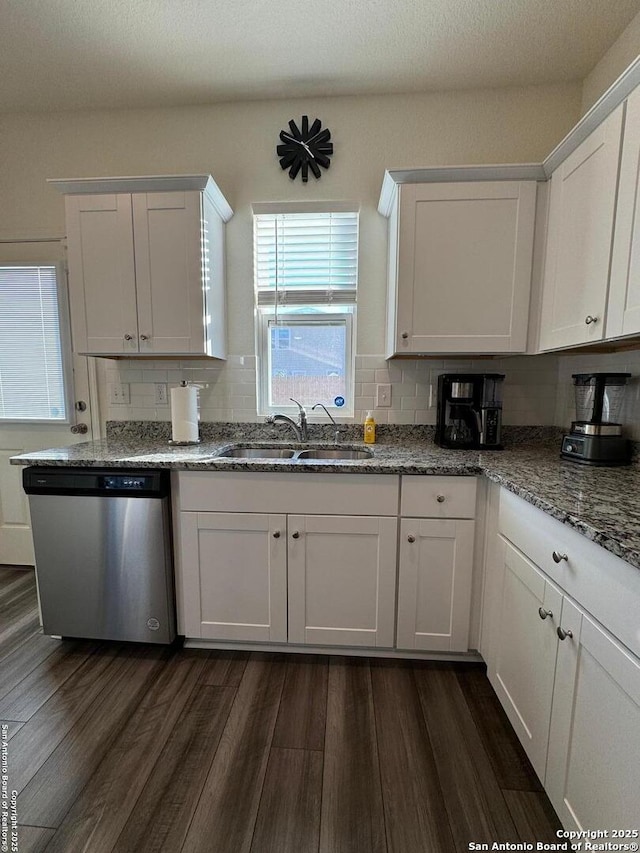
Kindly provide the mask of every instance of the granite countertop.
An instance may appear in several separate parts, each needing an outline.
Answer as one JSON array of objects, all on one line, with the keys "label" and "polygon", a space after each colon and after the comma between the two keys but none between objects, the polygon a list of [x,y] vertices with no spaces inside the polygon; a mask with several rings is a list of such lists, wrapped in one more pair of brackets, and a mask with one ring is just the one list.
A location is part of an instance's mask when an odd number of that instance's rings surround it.
[{"label": "granite countertop", "polygon": [[[285,471],[293,473],[377,473],[469,476],[483,474],[636,567],[640,568],[640,467],[634,465],[621,468],[593,468],[559,459],[558,442],[535,441],[517,444],[505,450],[489,452],[446,450],[414,435],[375,444],[373,458],[353,461],[219,458],[218,454],[232,445],[273,446],[278,441],[215,438],[193,447],[169,447],[165,438],[136,436],[123,434],[100,440],[25,454],[11,458],[12,464],[24,465],[142,468],[164,468],[201,471]],[[343,447],[363,447],[362,443],[344,442]],[[327,442],[311,441],[311,446],[333,446]],[[310,446],[281,442],[292,447]]]}]

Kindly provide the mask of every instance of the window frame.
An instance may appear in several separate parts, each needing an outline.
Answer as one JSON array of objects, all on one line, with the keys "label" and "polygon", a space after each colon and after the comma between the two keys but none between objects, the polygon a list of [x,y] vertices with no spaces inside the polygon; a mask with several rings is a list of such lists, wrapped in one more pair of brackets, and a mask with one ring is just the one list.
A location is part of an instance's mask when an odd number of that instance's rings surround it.
[{"label": "window frame", "polygon": [[[322,325],[332,318],[345,321],[346,330],[345,353],[345,405],[340,407],[322,401],[339,422],[353,421],[355,414],[355,373],[357,298],[359,272],[360,240],[359,204],[346,201],[322,202],[273,202],[253,203],[254,308],[255,322],[257,415],[262,416],[278,413],[296,416],[299,408],[293,403],[286,406],[270,406],[268,400],[270,389],[270,352],[269,321],[275,318],[284,322]],[[349,213],[356,215],[356,286],[345,290],[328,285],[326,290],[319,286],[308,289],[308,302],[304,301],[305,288],[291,288],[291,298],[287,300],[287,289],[257,287],[256,258],[256,219],[264,215],[308,214],[309,215]],[[326,415],[313,413],[308,409],[308,420],[322,422],[326,420]],[[274,293],[272,302],[264,296],[270,292]],[[313,309],[313,313],[304,313],[304,309]],[[316,309],[331,309],[323,313]]]},{"label": "window frame", "polygon": [[[257,416],[265,416],[277,413],[281,413],[293,416],[299,411],[295,404],[274,406],[269,405],[270,353],[270,324],[275,320],[291,325],[324,325],[333,320],[345,321],[345,406],[339,408],[332,403],[322,401],[336,419],[353,419],[355,412],[354,385],[355,377],[355,354],[354,337],[356,316],[354,303],[352,311],[306,314],[301,311],[291,314],[257,309],[256,329],[257,333],[257,354],[258,368],[256,373],[257,383]],[[324,413],[317,416],[308,408],[307,412],[308,418],[320,422],[327,419]]]},{"label": "window frame", "polygon": [[65,407],[65,418],[8,418],[0,415],[0,427],[14,424],[23,425],[62,427],[75,423],[74,410],[73,363],[72,359],[70,314],[66,266],[62,260],[46,260],[32,261],[16,260],[16,261],[0,261],[0,269],[52,267],[55,271],[56,300],[58,313],[63,386],[63,396]]}]

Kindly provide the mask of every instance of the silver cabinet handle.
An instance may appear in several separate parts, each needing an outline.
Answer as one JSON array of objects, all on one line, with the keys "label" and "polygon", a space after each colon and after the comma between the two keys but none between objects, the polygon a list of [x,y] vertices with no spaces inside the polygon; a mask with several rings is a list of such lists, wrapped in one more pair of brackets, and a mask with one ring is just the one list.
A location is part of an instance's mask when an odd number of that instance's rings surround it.
[{"label": "silver cabinet handle", "polygon": [[71,434],[86,434],[88,431],[88,426],[83,423],[75,424],[70,427]]},{"label": "silver cabinet handle", "polygon": [[281,535],[281,531],[277,530],[273,533],[273,538],[275,539],[279,539]]},{"label": "silver cabinet handle", "polygon": [[589,325],[598,322],[598,318],[591,315],[587,315],[585,319],[585,324]]},{"label": "silver cabinet handle", "polygon": [[568,561],[568,555],[566,554],[562,554],[557,551],[554,550],[552,554],[552,558],[555,563],[558,564],[562,561]]},{"label": "silver cabinet handle", "polygon": [[557,635],[560,640],[563,641],[568,637],[573,639],[573,634],[571,630],[565,630],[558,626],[557,631]]},{"label": "silver cabinet handle", "polygon": [[415,540],[415,536],[410,534],[410,535],[407,536],[407,540],[409,543],[413,543],[417,540]]},{"label": "silver cabinet handle", "polygon": [[437,502],[440,503],[444,503],[446,498],[445,497],[444,495],[440,494],[439,493],[436,497]]},{"label": "silver cabinet handle", "polygon": [[294,539],[298,539],[300,538],[300,534],[299,531],[296,531],[292,533],[292,538]]},{"label": "silver cabinet handle", "polygon": [[539,607],[538,612],[541,619],[544,620],[548,617],[553,617],[553,612],[549,610],[545,610],[543,607]]},{"label": "silver cabinet handle", "polygon": [[405,331],[401,333],[401,338],[404,340],[408,339],[409,335],[409,333]]},{"label": "silver cabinet handle", "polygon": [[149,340],[149,336],[145,335],[146,334],[142,334],[140,335],[140,339],[141,341],[145,341]]},{"label": "silver cabinet handle", "polygon": [[125,334],[124,336],[124,340],[126,341],[130,341],[133,340],[133,336],[129,334]]}]

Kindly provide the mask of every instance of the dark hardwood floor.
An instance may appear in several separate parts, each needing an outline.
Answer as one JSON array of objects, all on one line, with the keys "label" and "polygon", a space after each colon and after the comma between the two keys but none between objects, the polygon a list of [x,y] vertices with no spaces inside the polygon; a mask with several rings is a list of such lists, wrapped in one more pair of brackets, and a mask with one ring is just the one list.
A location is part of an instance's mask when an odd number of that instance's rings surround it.
[{"label": "dark hardwood floor", "polygon": [[412,662],[340,657],[212,652],[89,641],[57,641],[42,635],[38,625],[33,572],[0,567],[0,721],[8,726],[9,789],[18,791],[19,853],[151,853],[451,853],[468,850],[469,842],[553,841],[560,824],[498,702],[481,665]]}]

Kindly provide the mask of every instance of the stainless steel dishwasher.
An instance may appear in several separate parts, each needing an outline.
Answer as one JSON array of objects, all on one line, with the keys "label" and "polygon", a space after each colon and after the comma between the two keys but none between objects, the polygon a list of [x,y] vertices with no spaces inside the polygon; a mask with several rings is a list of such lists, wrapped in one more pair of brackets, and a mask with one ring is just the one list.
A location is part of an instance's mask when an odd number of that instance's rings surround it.
[{"label": "stainless steel dishwasher", "polygon": [[23,486],[29,498],[36,563],[36,573],[44,633],[51,635],[167,644],[175,639],[175,615],[171,550],[169,472],[148,470],[117,470],[30,467],[23,471]]}]

